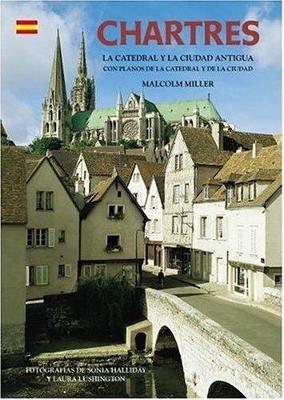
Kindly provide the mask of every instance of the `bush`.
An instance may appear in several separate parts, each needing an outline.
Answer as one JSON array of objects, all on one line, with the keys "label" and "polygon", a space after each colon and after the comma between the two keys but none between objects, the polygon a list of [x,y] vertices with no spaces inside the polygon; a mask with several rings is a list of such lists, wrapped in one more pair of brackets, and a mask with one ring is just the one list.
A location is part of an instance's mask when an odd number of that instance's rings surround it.
[{"label": "bush", "polygon": [[112,278],[106,279],[101,277],[85,282],[79,286],[77,294],[77,308],[78,316],[81,320],[86,330],[88,330],[92,336],[98,339],[119,340],[123,340],[126,326],[140,319],[142,315],[143,300],[137,288],[125,282]]}]

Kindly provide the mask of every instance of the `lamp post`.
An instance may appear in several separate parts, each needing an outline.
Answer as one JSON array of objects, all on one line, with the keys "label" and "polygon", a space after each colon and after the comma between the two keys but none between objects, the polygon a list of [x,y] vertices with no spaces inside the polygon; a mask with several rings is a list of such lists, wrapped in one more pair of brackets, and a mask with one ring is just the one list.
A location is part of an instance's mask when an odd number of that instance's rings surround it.
[{"label": "lamp post", "polygon": [[[136,231],[135,238],[135,283],[137,287],[138,285],[138,234],[139,232],[143,232],[144,234],[144,230],[140,228],[139,227]],[[140,274],[139,272],[139,284],[141,283],[141,279]]]}]

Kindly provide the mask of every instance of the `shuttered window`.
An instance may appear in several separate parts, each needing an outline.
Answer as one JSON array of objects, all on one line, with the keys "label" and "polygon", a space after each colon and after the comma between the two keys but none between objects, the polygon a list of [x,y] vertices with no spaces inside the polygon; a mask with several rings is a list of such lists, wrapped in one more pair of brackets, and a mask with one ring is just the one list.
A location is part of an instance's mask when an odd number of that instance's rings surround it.
[{"label": "shuttered window", "polygon": [[36,266],[35,269],[36,270],[35,277],[35,284],[38,285],[47,285],[48,283],[48,266],[46,265],[42,265],[40,266]]},{"label": "shuttered window", "polygon": [[52,248],[55,247],[55,228],[49,228],[48,231],[48,247]]}]

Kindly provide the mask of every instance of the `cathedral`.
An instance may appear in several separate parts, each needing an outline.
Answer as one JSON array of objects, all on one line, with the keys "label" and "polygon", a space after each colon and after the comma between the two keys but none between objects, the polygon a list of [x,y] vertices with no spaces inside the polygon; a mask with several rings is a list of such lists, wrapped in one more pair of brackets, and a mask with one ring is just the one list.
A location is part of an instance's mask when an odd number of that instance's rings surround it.
[{"label": "cathedral", "polygon": [[72,145],[78,142],[83,141],[107,145],[113,145],[130,141],[134,141],[140,146],[151,148],[160,148],[164,145],[179,126],[186,126],[207,128],[211,130],[218,130],[222,123],[222,118],[211,101],[209,95],[207,99],[199,100],[186,100],[167,103],[154,103],[146,99],[143,93],[139,94],[131,92],[124,103],[121,93],[118,93],[116,104],[113,108],[96,108],[95,85],[94,77],[88,77],[87,63],[84,32],[82,35],[77,72],[69,99],[67,96],[59,32],[57,31],[56,45],[47,95],[42,105],[42,123],[41,128],[42,136],[58,138],[66,145]]}]

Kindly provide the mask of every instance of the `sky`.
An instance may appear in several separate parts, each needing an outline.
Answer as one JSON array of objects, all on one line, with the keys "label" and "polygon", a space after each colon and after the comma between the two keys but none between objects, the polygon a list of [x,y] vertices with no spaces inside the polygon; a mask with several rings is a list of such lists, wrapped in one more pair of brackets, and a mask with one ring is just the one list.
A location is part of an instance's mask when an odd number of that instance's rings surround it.
[{"label": "sky", "polygon": [[[6,130],[13,141],[19,145],[27,144],[40,134],[41,106],[47,91],[56,38],[56,29],[60,29],[60,34],[67,91],[70,94],[78,63],[81,30],[84,30],[87,47],[88,74],[96,77],[96,108],[115,106],[117,95],[120,90],[125,101],[131,91],[142,93],[142,80],[214,80],[214,88],[143,88],[145,97],[153,102],[168,102],[180,100],[191,100],[207,98],[209,92],[212,101],[223,119],[244,131],[270,133],[281,132],[281,3],[272,1],[266,2],[229,1],[193,2],[130,2],[36,1],[2,1],[2,61],[1,116]],[[97,40],[97,29],[100,23],[106,20],[127,20],[129,27],[133,27],[133,21],[140,20],[144,24],[150,20],[157,20],[162,28],[163,22],[168,19],[181,21],[190,20],[240,20],[255,19],[259,20],[260,43],[255,46],[205,46],[201,44],[196,46],[184,45],[159,46],[153,43],[148,46],[136,46],[131,40],[127,46],[105,46]],[[193,72],[173,72],[123,73],[102,71],[105,64],[102,57],[117,54],[149,54],[190,55],[197,54],[206,55],[249,54],[253,56],[254,61],[246,64],[240,63],[222,63],[226,65],[253,65],[253,72],[214,72],[209,73]],[[39,19],[39,35],[15,35],[15,19]],[[169,65],[189,65],[188,63],[176,62]],[[147,65],[138,62],[132,65]]]}]

